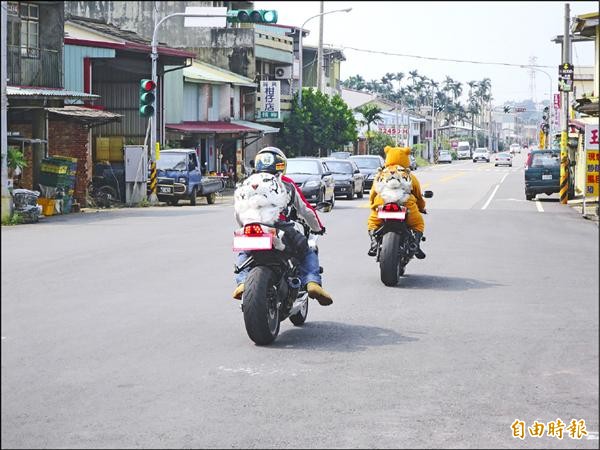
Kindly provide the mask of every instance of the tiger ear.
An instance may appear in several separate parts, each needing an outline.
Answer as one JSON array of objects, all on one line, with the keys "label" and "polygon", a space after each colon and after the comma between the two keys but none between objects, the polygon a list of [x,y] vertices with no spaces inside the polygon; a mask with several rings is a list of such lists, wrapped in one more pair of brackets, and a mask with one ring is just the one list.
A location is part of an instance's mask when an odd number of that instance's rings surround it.
[{"label": "tiger ear", "polygon": [[393,148],[389,146],[385,146],[384,149],[384,153],[386,154]]}]

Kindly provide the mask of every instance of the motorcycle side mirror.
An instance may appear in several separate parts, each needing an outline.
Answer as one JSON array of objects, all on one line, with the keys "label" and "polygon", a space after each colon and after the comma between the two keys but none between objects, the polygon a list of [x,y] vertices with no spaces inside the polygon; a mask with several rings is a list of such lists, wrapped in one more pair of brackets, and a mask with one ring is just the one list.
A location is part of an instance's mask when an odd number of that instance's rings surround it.
[{"label": "motorcycle side mirror", "polygon": [[332,204],[329,202],[320,202],[316,205],[316,209],[319,210],[320,210],[326,213],[330,212],[332,209]]},{"label": "motorcycle side mirror", "polygon": [[423,196],[426,198],[432,198],[433,196],[433,191],[429,190],[425,190]]}]

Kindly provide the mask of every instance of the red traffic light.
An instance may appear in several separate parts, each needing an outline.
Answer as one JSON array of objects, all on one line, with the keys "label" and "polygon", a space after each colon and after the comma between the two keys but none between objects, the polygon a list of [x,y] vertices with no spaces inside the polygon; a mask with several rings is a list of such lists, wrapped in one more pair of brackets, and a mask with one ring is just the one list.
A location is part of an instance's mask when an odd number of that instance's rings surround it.
[{"label": "red traffic light", "polygon": [[156,84],[154,81],[146,79],[145,79],[140,82],[140,88],[144,91],[149,92],[155,89],[156,88]]}]

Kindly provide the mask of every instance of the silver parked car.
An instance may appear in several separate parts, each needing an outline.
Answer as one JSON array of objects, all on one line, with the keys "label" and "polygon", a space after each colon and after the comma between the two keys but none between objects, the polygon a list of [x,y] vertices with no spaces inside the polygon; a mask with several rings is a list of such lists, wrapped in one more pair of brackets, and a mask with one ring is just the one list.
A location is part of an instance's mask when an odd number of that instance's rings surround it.
[{"label": "silver parked car", "polygon": [[452,157],[449,151],[443,150],[439,152],[438,159],[438,163],[452,163]]}]

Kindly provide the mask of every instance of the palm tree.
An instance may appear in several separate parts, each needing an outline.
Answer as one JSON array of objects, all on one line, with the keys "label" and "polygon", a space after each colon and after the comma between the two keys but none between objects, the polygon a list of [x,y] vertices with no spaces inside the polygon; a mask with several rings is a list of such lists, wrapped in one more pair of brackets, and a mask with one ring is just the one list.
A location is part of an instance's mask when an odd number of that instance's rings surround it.
[{"label": "palm tree", "polygon": [[367,152],[370,153],[369,144],[370,132],[370,128],[371,124],[375,123],[382,120],[381,114],[382,110],[378,106],[371,104],[367,104],[355,109],[362,115],[364,119],[362,122],[367,126]]},{"label": "palm tree", "polygon": [[346,88],[360,90],[358,91],[363,90],[365,86],[365,82],[364,78],[360,75],[354,75],[356,76],[351,76],[342,83]]},{"label": "palm tree", "polygon": [[468,98],[469,103],[467,111],[471,116],[471,126],[472,124],[471,134],[472,142],[475,143],[474,130],[474,118],[475,114],[478,114],[479,110],[479,106],[475,90],[478,85],[478,81],[468,81],[469,91],[469,100]]}]

